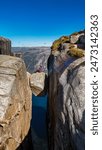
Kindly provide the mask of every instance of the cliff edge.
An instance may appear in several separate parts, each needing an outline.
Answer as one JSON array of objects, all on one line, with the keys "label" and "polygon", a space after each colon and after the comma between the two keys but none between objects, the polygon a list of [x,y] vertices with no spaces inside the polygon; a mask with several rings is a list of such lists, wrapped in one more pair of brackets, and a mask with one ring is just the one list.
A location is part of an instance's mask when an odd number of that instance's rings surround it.
[{"label": "cliff edge", "polygon": [[85,86],[85,58],[84,60],[85,52],[85,31],[81,31],[73,34],[69,36],[64,36],[60,38],[54,42],[51,48],[52,48],[51,54],[48,61],[49,79],[49,87],[48,98],[49,96],[48,105],[48,122],[49,144],[49,149],[52,150],[84,150],[85,148]]},{"label": "cliff edge", "polygon": [[[24,62],[20,59],[18,58],[5,55],[0,55],[0,150],[14,150],[18,148],[28,134],[30,128],[31,114],[32,109],[31,108],[32,104],[31,97],[32,95],[27,77],[27,76],[26,70]],[[24,149],[25,150],[27,149],[27,145]],[[22,150],[23,150],[23,146],[22,145]]]}]

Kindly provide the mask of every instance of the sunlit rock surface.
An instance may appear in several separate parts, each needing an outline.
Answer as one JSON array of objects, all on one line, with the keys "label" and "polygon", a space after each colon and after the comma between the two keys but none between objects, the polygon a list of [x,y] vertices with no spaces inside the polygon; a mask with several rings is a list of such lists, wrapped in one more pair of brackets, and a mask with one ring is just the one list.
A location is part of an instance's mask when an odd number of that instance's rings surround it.
[{"label": "sunlit rock surface", "polygon": [[32,92],[35,96],[41,95],[41,92],[42,94],[45,88],[45,84],[46,74],[43,72],[35,72],[37,73],[33,73],[30,77],[30,85]]},{"label": "sunlit rock surface", "polygon": [[22,150],[26,150],[27,146],[27,144],[25,147],[23,142],[24,140],[28,134],[30,128],[31,114],[32,109],[31,108],[32,104],[31,97],[31,92],[30,88],[28,84],[26,69],[24,64],[22,60],[18,58],[13,57],[4,55],[1,55],[0,58],[0,150],[15,150],[23,143]]}]

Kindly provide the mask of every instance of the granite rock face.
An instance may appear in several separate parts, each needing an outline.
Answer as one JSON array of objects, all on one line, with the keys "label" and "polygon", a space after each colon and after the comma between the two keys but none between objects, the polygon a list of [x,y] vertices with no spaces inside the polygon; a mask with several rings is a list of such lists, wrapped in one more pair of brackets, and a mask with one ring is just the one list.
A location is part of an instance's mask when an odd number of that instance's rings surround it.
[{"label": "granite rock face", "polygon": [[79,31],[81,32],[72,33],[74,34],[70,35],[70,43],[76,44],[74,43],[80,43],[85,44],[85,31]]},{"label": "granite rock face", "polygon": [[8,39],[1,37],[0,38],[0,54],[7,55],[11,55],[11,41]]},{"label": "granite rock face", "polygon": [[[31,114],[31,105],[32,107],[31,96],[32,96],[30,88],[28,84],[28,82],[26,70],[25,66],[22,60],[18,58],[13,57],[4,55],[1,55],[0,58],[0,150],[16,150],[22,144],[25,139],[28,133],[30,128]],[[22,148],[22,150],[26,150],[27,148],[28,147],[23,145]],[[20,147],[19,150],[21,150]]]},{"label": "granite rock face", "polygon": [[[60,48],[59,46],[57,50],[53,49],[54,45],[52,47],[52,51],[50,56],[48,60],[49,80],[49,91],[48,98],[49,96],[48,107],[48,119],[49,141],[49,149],[52,150],[84,150],[85,148],[85,95],[85,67],[84,52],[85,44],[83,40],[77,41],[79,42],[72,42],[72,38],[71,40],[69,35],[69,41],[60,43]],[[83,34],[79,32],[77,35],[78,38],[73,39],[78,40],[82,37],[83,39],[85,38],[81,35],[85,36],[83,31]],[[78,47],[78,45],[81,45],[81,48]]]},{"label": "granite rock face", "polygon": [[45,88],[45,84],[46,74],[43,72],[35,72],[37,73],[33,73],[30,77],[30,85],[32,92],[35,96],[41,95],[41,92],[42,94]]}]

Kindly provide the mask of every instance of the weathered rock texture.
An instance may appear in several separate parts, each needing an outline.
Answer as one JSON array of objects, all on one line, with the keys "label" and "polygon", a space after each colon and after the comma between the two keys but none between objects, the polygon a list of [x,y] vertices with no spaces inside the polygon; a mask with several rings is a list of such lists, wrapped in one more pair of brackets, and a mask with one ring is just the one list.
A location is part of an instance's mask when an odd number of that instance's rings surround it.
[{"label": "weathered rock texture", "polygon": [[8,39],[1,37],[0,38],[0,54],[7,55],[11,55],[11,41]]},{"label": "weathered rock texture", "polygon": [[30,75],[29,79],[30,77],[30,85],[32,92],[35,96],[41,95],[41,93],[44,93],[45,88],[45,84],[46,74],[43,72],[35,72],[37,73],[32,73],[34,74]]},{"label": "weathered rock texture", "polygon": [[[27,75],[24,63],[23,62],[20,58],[10,57],[12,56],[1,55],[0,58],[0,150],[15,150],[19,147],[20,147],[20,144],[23,143],[22,148],[22,150],[27,150],[30,148],[27,149],[27,146],[24,146],[24,141],[28,133],[30,128],[31,114],[31,103],[32,105],[31,98],[31,91],[29,86],[28,83]],[[20,148],[18,149],[21,150]]]},{"label": "weathered rock texture", "polygon": [[54,42],[51,48],[52,52],[53,55],[56,56],[60,55],[60,53],[64,52],[70,56],[81,57],[85,55],[85,51],[84,53],[85,47],[85,31],[81,31],[79,32],[73,33],[73,34],[67,37],[68,36],[63,36]]},{"label": "weathered rock texture", "polygon": [[[84,106],[85,100],[85,94],[84,96],[85,90],[84,84],[85,78],[85,66],[84,53],[85,43],[83,39],[85,39],[84,36],[84,32],[80,32],[72,35],[68,37],[66,42],[61,42],[59,46],[55,49],[53,44],[52,48],[52,52],[50,56],[48,61],[49,77],[49,99],[48,103],[49,129],[49,149],[52,150],[83,150],[85,149],[84,145],[85,141],[84,137],[85,135],[85,110]],[[81,48],[79,48],[79,45],[81,45]],[[56,43],[55,41],[54,44]],[[72,49],[74,48],[75,50]]]}]

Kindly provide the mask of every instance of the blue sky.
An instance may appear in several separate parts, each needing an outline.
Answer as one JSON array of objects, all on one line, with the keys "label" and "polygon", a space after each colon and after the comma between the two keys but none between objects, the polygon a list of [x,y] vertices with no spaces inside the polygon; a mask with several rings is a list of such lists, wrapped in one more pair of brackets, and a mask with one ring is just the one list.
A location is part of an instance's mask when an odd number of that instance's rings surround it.
[{"label": "blue sky", "polygon": [[11,39],[12,41],[12,45],[15,46],[44,46],[51,45],[52,42],[57,38],[58,38],[63,35],[68,35],[74,31],[78,31],[85,28],[85,4],[84,0],[6,0],[2,1],[0,1],[0,36],[3,36]]}]

